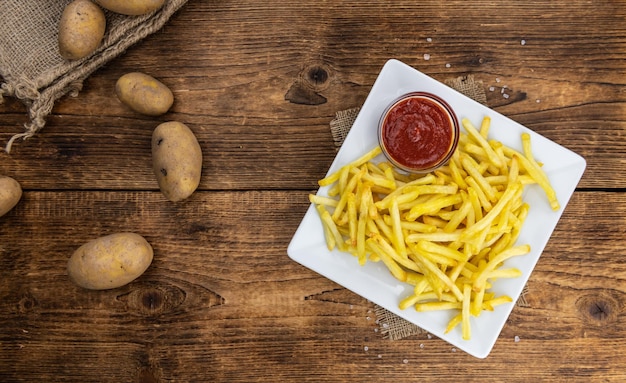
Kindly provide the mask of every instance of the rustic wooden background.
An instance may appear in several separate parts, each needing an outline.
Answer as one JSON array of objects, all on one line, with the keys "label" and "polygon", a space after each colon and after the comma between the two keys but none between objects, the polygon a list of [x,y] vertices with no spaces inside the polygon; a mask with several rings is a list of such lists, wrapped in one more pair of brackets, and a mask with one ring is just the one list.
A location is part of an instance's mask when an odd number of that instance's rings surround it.
[{"label": "rustic wooden background", "polygon": [[[0,153],[0,173],[16,178],[25,189],[20,205],[0,219],[0,382],[222,382],[487,381],[516,382],[626,381],[626,247],[626,2],[619,0],[587,1],[357,1],[190,1],[165,27],[89,77],[78,98],[63,98],[55,107],[44,130],[30,140],[16,142],[10,154]],[[454,349],[444,341],[422,334],[395,341],[383,338],[371,303],[290,260],[285,250],[308,206],[307,195],[326,172],[336,152],[328,126],[337,111],[362,105],[380,69],[389,58],[396,58],[441,81],[469,74],[483,82],[490,107],[587,158],[587,170],[528,283],[527,304],[514,310],[490,356],[482,361]],[[65,270],[67,259],[82,242],[123,229],[144,235],[155,249],[155,261],[140,279],[122,288],[98,292],[82,290],[69,282]],[[159,121],[174,120],[185,122],[197,135],[204,152],[203,177],[199,190],[185,203],[169,204],[160,193],[151,170],[150,135]],[[141,117],[122,106],[112,92],[118,76],[137,69],[159,78],[174,91],[176,101],[170,113],[158,118]],[[2,145],[27,122],[23,104],[8,98],[0,107],[0,141]]]}]

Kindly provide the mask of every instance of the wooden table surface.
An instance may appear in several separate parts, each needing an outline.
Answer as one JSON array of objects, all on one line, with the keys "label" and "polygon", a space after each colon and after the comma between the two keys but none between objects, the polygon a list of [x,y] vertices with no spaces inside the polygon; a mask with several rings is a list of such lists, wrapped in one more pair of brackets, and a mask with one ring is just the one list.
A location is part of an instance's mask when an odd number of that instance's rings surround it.
[{"label": "wooden table surface", "polygon": [[[163,28],[90,76],[78,98],[63,97],[56,105],[46,127],[32,139],[16,142],[10,154],[0,152],[0,173],[19,180],[25,193],[17,207],[0,219],[0,382],[256,382],[450,381],[551,382],[626,381],[626,187],[626,3],[618,0],[591,1],[351,1],[191,1]],[[336,112],[362,105],[385,61],[396,58],[440,81],[471,74],[484,85],[488,106],[586,158],[586,171],[527,284],[526,305],[515,308],[488,358],[477,359],[425,333],[398,340],[383,339],[372,303],[291,260],[285,250],[309,204],[307,199],[337,154],[328,126]],[[154,246],[155,258],[147,272],[131,284],[114,290],[88,291],[71,284],[66,274],[67,259],[85,241],[118,231],[134,231],[144,236]],[[150,138],[156,124],[169,120],[183,121],[196,133],[204,154],[202,181],[197,192],[184,203],[168,203],[159,191],[151,169]],[[140,116],[121,105],[112,91],[118,76],[131,71],[143,71],[160,79],[174,91],[175,103],[170,113],[157,118]],[[0,141],[3,146],[12,135],[20,132],[27,117],[22,103],[7,99],[0,107]]]}]

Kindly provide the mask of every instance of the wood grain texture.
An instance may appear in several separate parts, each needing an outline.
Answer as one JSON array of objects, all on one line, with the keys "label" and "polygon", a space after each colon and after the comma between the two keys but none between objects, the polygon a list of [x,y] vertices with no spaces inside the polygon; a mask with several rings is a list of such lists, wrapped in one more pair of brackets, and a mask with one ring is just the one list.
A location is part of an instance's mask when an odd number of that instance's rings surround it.
[{"label": "wood grain texture", "polygon": [[[0,172],[21,182],[25,194],[16,208],[0,219],[0,382],[361,382],[380,381],[625,382],[626,372],[626,268],[623,241],[626,236],[626,6],[620,1],[471,1],[303,1],[297,2],[233,0],[228,2],[192,0],[164,27],[88,78],[79,97],[60,99],[42,132],[29,140],[16,142],[10,155],[0,151]],[[488,106],[585,157],[588,167],[528,283],[527,304],[514,309],[488,359],[478,360],[432,336],[421,334],[397,341],[382,339],[373,304],[290,260],[285,250],[308,206],[307,194],[314,191],[337,153],[328,126],[336,112],[363,104],[383,64],[390,58],[397,58],[440,81],[470,74],[484,85]],[[139,232],[154,246],[155,258],[148,271],[133,283],[118,289],[94,292],[80,289],[68,280],[65,267],[73,250],[90,239],[121,230]],[[160,194],[151,168],[150,139],[154,127],[165,120],[181,120],[195,132],[205,155],[200,189],[185,203],[171,204]],[[143,70],[172,88],[176,100],[171,112],[159,118],[143,117],[125,108],[114,96],[114,82],[125,72]],[[19,101],[6,98],[0,106],[0,144],[21,131],[27,117]]]}]

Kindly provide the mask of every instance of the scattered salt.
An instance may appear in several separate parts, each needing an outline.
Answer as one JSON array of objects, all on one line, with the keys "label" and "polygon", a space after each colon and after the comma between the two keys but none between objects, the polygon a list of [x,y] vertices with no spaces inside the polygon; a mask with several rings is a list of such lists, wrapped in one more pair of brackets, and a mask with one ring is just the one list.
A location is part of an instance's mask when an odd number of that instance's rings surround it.
[{"label": "scattered salt", "polygon": [[500,79],[500,78],[497,78],[495,79],[498,84],[501,80]]},{"label": "scattered salt", "polygon": [[379,359],[383,357],[382,356],[381,354],[378,354],[378,357]]},{"label": "scattered salt", "polygon": [[368,316],[367,315],[366,320],[370,321],[368,320],[371,320],[371,318],[372,317]]},{"label": "scattered salt", "polygon": [[445,66],[446,68],[450,68],[451,66],[451,64],[450,63],[446,63]]},{"label": "scattered salt", "polygon": [[523,46],[526,45],[526,40],[522,39],[521,41],[521,45]]},{"label": "scattered salt", "polygon": [[408,364],[408,359],[403,359],[403,363],[406,364]]},{"label": "scattered salt", "polygon": [[520,341],[520,337],[519,336],[516,336],[515,335],[514,340],[516,343]]},{"label": "scattered salt", "polygon": [[367,351],[370,349],[368,348],[370,347],[366,346],[364,347],[364,351],[368,352]]},{"label": "scattered salt", "polygon": [[542,100],[538,99],[537,98],[536,103],[540,103],[541,101]]},{"label": "scattered salt", "polygon": [[428,42],[432,42],[432,38],[429,37],[425,40]]},{"label": "scattered salt", "polygon": [[424,60],[428,61],[429,59],[430,61],[430,54],[427,54],[427,53],[423,55]]},{"label": "scattered salt", "polygon": [[489,86],[489,91],[492,92],[496,91],[495,90],[495,87],[491,86],[490,88]]},{"label": "scattered salt", "polygon": [[508,99],[510,97],[509,94],[505,94],[507,93],[503,94],[503,98]]},{"label": "scattered salt", "polygon": [[423,343],[419,345],[419,346],[422,350],[425,346]]}]

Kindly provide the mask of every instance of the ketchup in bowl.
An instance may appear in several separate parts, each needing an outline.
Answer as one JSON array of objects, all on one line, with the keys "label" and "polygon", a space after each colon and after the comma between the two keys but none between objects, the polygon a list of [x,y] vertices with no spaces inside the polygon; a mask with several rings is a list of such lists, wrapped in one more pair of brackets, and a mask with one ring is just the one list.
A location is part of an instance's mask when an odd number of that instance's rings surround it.
[{"label": "ketchup in bowl", "polygon": [[432,171],[446,163],[455,151],[458,142],[459,132],[459,125],[455,114],[447,103],[435,95],[423,92],[413,92],[405,95],[396,100],[386,109],[381,118],[379,126],[379,142],[383,152],[390,162],[402,170],[419,173]]}]

